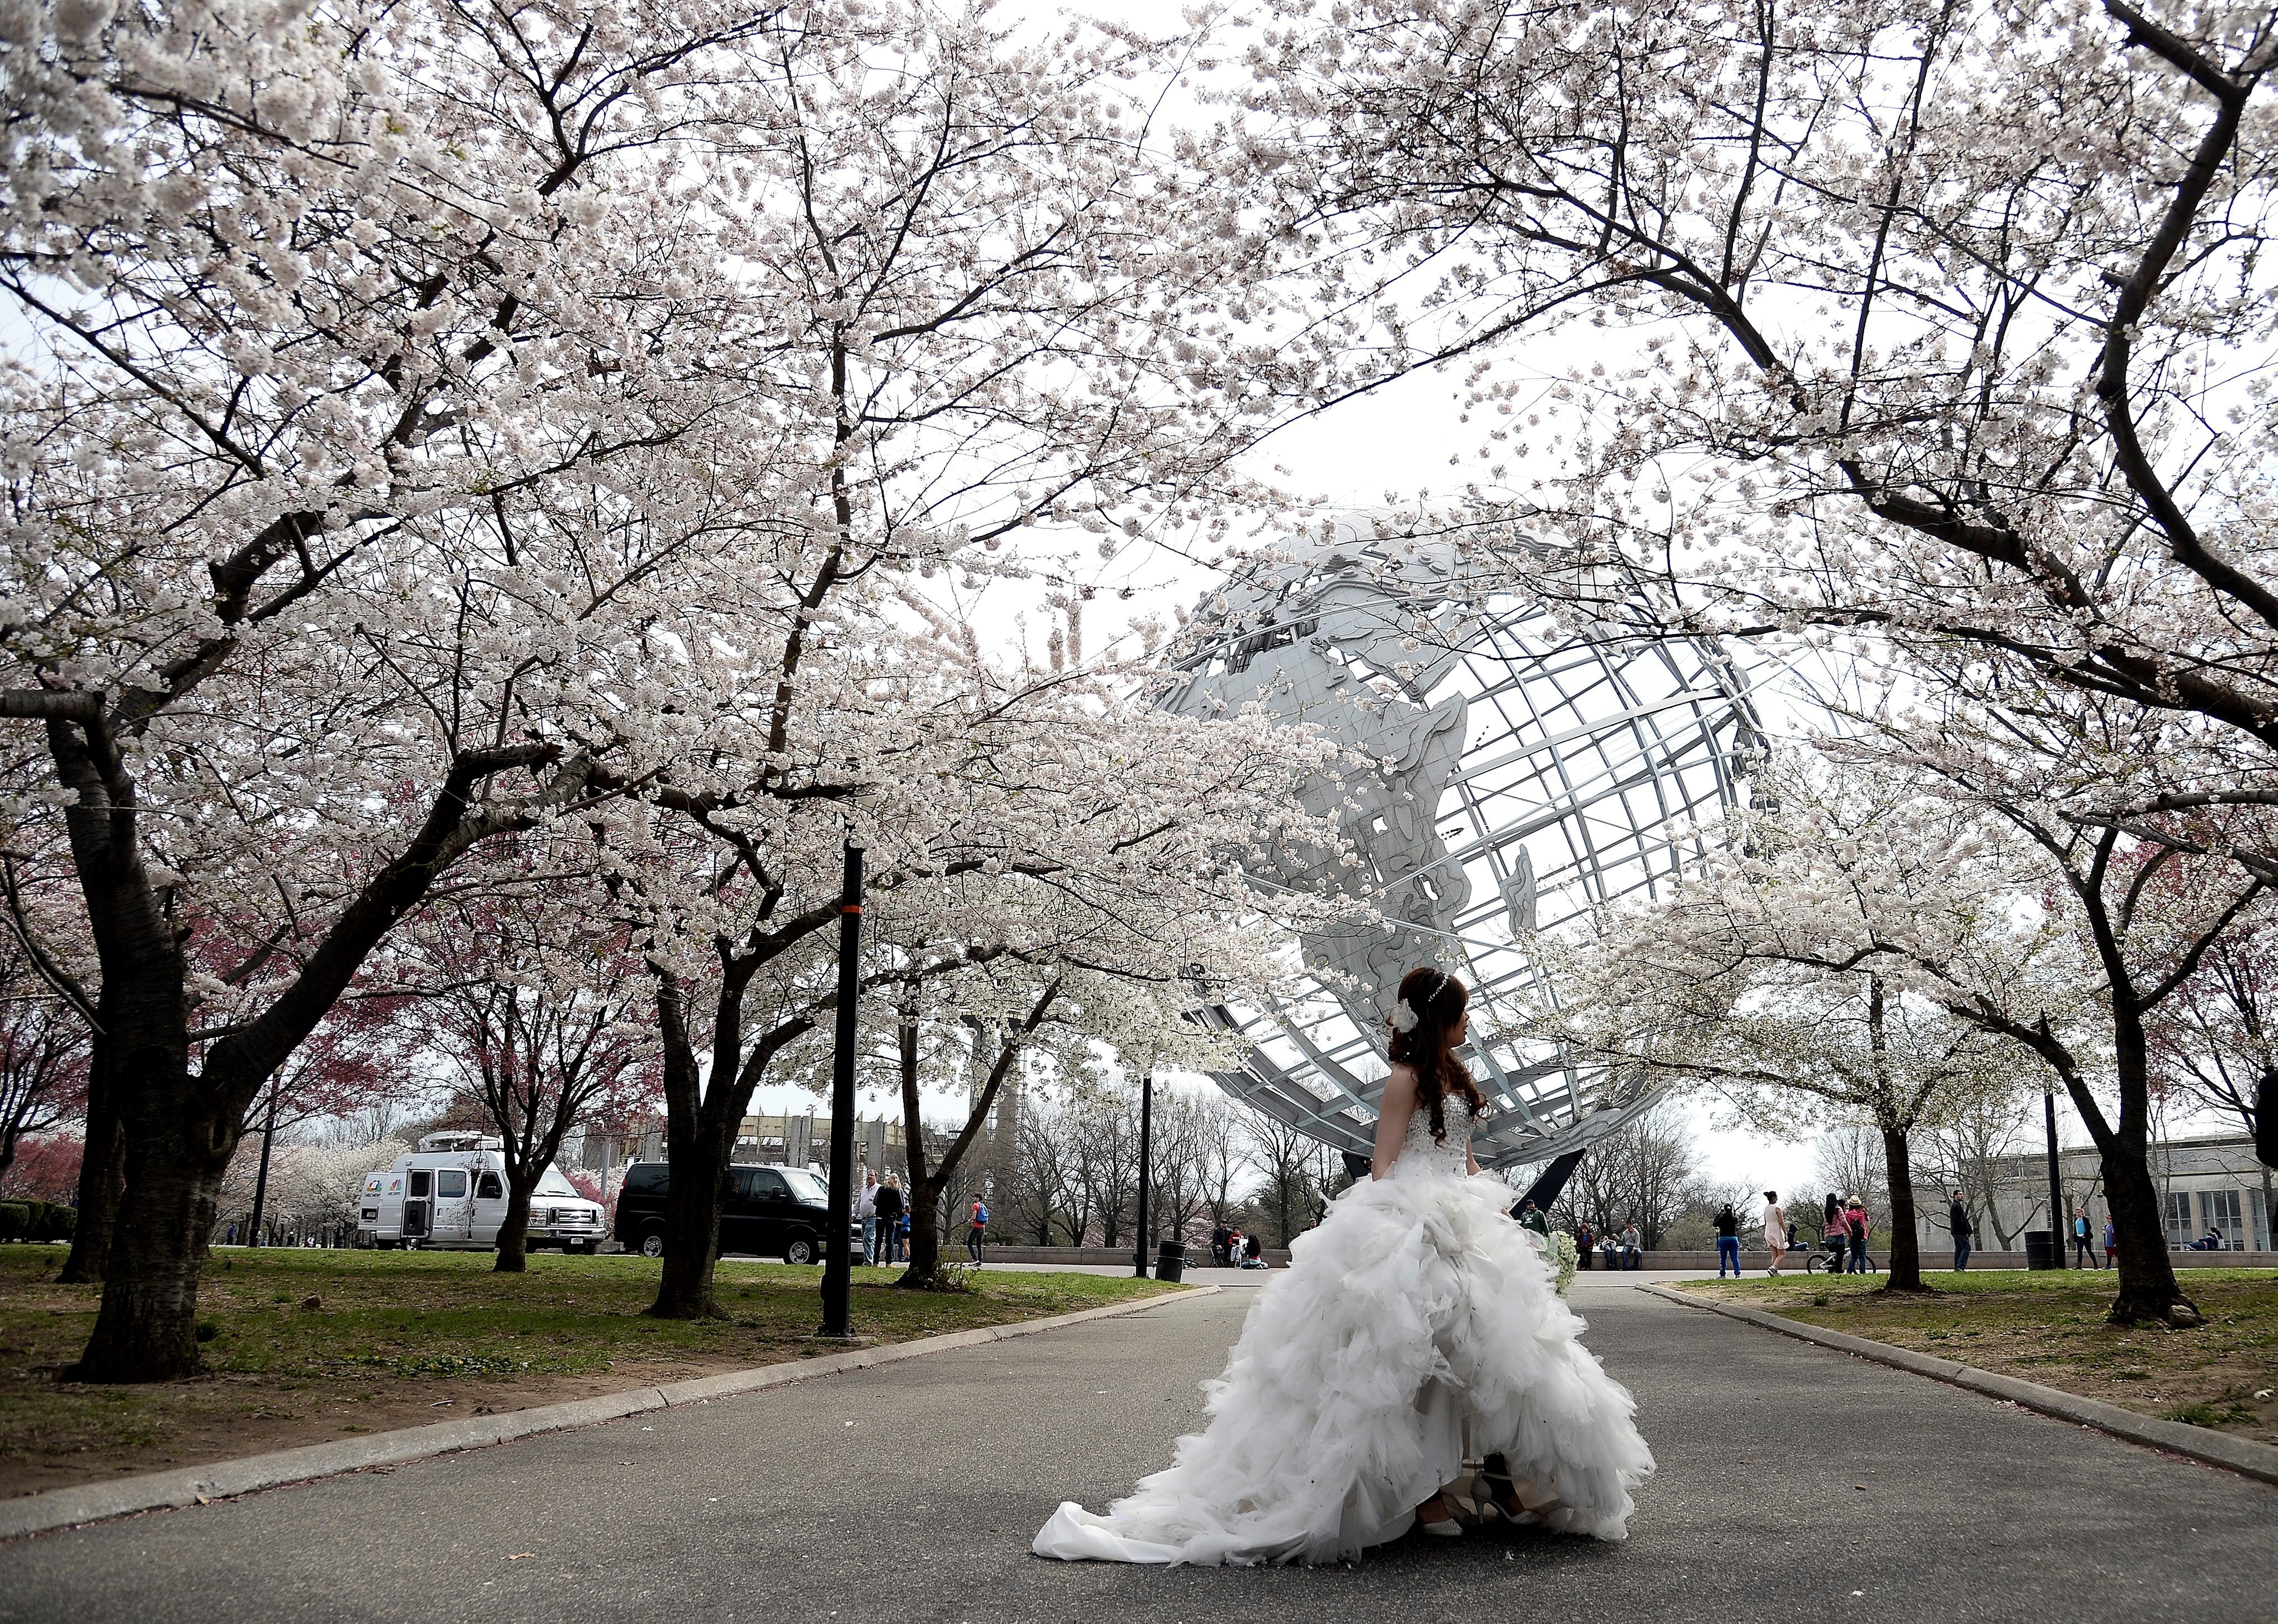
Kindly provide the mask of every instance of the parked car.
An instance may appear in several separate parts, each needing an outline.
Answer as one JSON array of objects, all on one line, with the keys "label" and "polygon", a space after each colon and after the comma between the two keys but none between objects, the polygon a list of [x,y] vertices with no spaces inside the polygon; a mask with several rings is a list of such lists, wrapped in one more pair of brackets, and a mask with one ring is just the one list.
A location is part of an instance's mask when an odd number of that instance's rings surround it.
[{"label": "parked car", "polygon": [[[719,1252],[777,1258],[794,1265],[815,1264],[823,1261],[822,1238],[828,1232],[828,1186],[825,1180],[809,1169],[739,1164],[730,1167],[720,1214]],[[631,1163],[617,1202],[614,1234],[627,1249],[653,1258],[663,1255],[669,1165],[662,1161]],[[850,1224],[851,1245],[859,1261],[860,1245],[860,1222]]]},{"label": "parked car", "polygon": [[[363,1180],[355,1244],[359,1247],[396,1248],[485,1249],[495,1247],[508,1203],[501,1140],[478,1135],[443,1132],[425,1136],[415,1152],[405,1153],[391,1168],[373,1170]],[[534,1189],[526,1226],[526,1244],[531,1250],[558,1244],[565,1252],[594,1253],[605,1232],[601,1207],[580,1195],[557,1167],[548,1166]]]}]

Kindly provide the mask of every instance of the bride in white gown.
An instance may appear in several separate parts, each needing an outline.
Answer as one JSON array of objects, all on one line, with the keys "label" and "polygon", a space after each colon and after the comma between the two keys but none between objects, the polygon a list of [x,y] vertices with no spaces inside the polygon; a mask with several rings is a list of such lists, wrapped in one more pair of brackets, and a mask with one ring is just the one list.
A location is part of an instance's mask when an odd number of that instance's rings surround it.
[{"label": "bride in white gown", "polygon": [[1467,1028],[1464,984],[1432,968],[1403,977],[1371,1177],[1337,1197],[1319,1226],[1295,1241],[1290,1265],[1259,1291],[1221,1378],[1206,1383],[1208,1426],[1178,1441],[1173,1462],[1099,1516],[1064,1502],[1033,1541],[1036,1554],[1060,1559],[1204,1565],[1335,1560],[1399,1536],[1419,1521],[1430,1532],[1455,1536],[1461,1528],[1441,1495],[1479,1458],[1491,1514],[1614,1541],[1624,1537],[1634,1489],[1655,1467],[1633,1422],[1634,1401],[1579,1341],[1584,1324],[1565,1305],[1532,1236],[1509,1217],[1510,1188],[1479,1173],[1468,1143],[1482,1097],[1454,1053]]}]

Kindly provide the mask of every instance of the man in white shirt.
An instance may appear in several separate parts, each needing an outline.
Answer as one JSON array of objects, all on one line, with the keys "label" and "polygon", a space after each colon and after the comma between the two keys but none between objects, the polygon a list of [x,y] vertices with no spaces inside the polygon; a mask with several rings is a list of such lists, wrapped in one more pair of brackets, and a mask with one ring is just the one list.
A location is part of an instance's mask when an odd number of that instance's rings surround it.
[{"label": "man in white shirt", "polygon": [[875,1171],[866,1167],[864,1185],[857,1198],[855,1211],[861,1226],[864,1265],[868,1266],[876,1262],[877,1243],[875,1203],[878,1182]]},{"label": "man in white shirt", "polygon": [[1776,1191],[1768,1191],[1763,1193],[1766,1203],[1762,1215],[1762,1224],[1766,1243],[1770,1253],[1770,1275],[1776,1275],[1779,1273],[1788,1245],[1787,1221],[1777,1201]]}]

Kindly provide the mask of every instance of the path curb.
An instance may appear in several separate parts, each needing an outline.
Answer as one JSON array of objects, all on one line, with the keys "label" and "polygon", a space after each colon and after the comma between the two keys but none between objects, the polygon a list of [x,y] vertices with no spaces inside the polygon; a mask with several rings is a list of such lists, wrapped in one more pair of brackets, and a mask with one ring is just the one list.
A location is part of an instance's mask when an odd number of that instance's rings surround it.
[{"label": "path curb", "polygon": [[1710,1299],[1640,1282],[1636,1288],[1690,1307],[1704,1310],[1930,1378],[2113,1435],[2122,1439],[2221,1467],[2268,1482],[2278,1483],[2278,1447],[2156,1418],[2027,1381],[1781,1316],[1766,1311]]},{"label": "path curb", "polygon": [[1133,1302],[840,1352],[489,1416],[429,1424],[190,1467],[58,1490],[0,1501],[0,1542],[147,1511],[180,1507],[378,1467],[387,1467],[660,1410],[692,1405],[1161,1306],[1167,1303],[1219,1293],[1221,1287],[1204,1284]]}]

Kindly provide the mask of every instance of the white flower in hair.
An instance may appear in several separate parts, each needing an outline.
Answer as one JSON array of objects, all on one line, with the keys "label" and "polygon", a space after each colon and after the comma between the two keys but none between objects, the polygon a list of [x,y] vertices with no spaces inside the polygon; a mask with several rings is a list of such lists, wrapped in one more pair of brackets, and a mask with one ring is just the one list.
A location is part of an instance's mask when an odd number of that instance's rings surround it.
[{"label": "white flower in hair", "polygon": [[1389,1018],[1392,1028],[1396,1031],[1403,1034],[1413,1030],[1418,1024],[1419,1017],[1417,1012],[1404,998],[1395,1003]]}]

